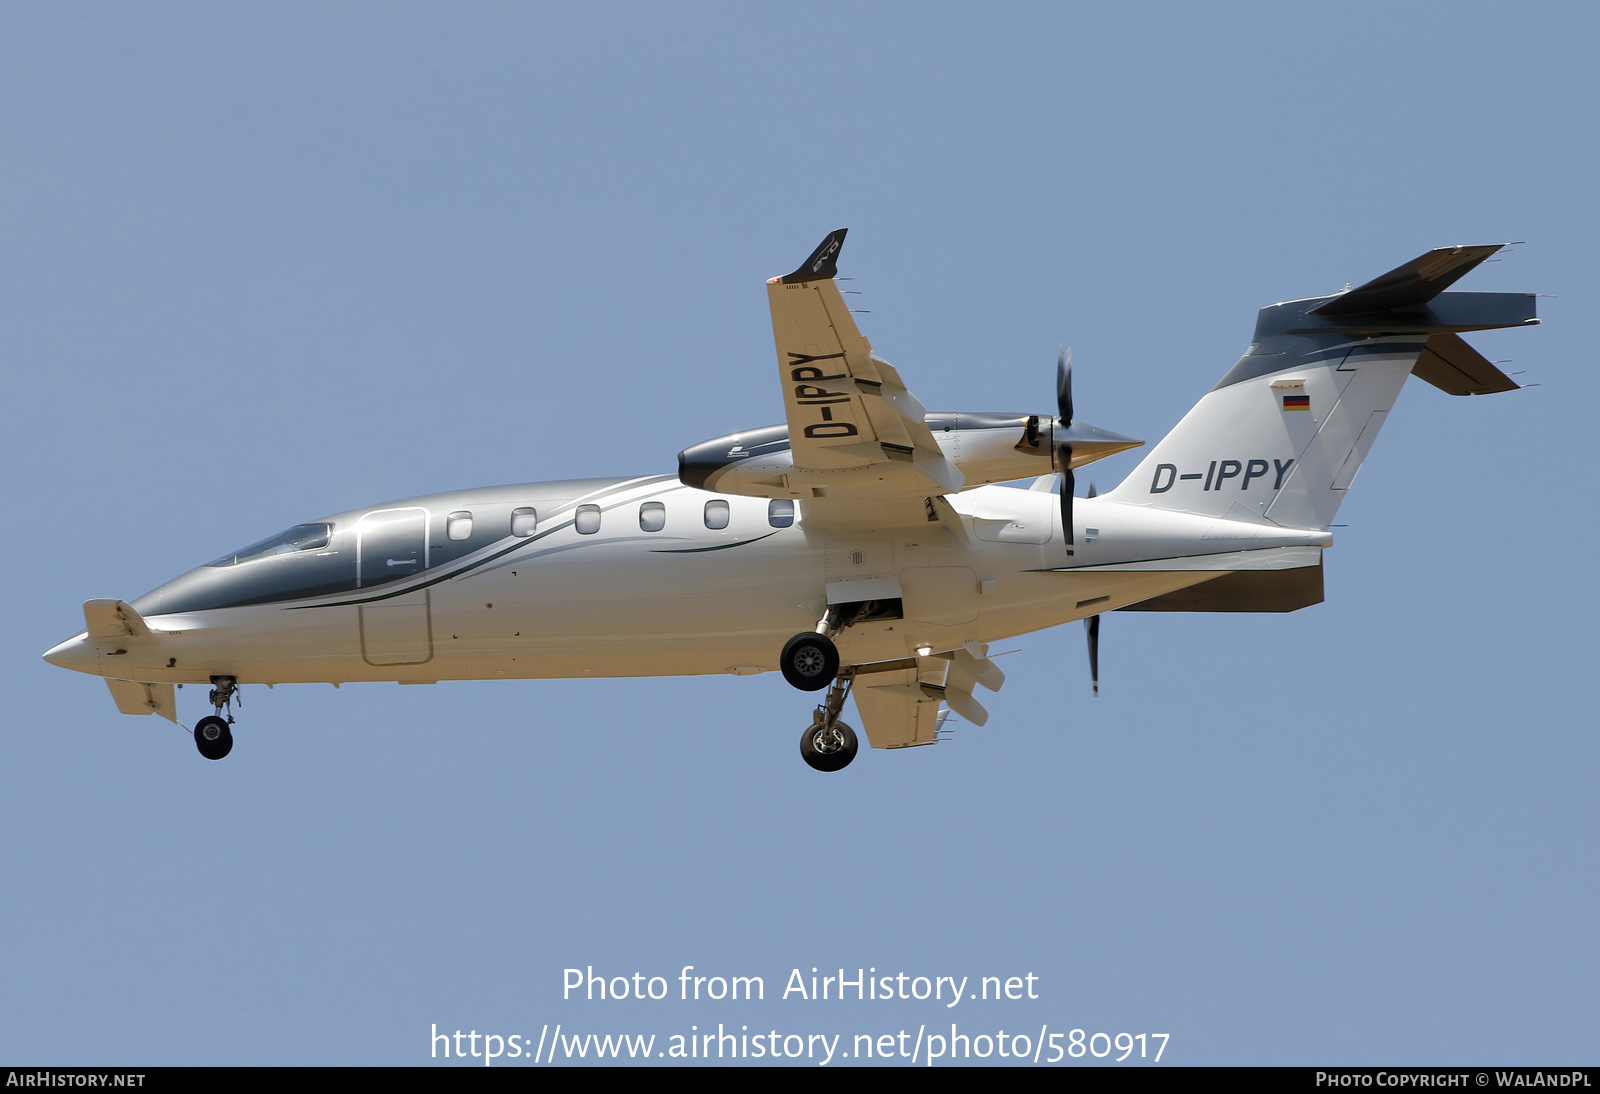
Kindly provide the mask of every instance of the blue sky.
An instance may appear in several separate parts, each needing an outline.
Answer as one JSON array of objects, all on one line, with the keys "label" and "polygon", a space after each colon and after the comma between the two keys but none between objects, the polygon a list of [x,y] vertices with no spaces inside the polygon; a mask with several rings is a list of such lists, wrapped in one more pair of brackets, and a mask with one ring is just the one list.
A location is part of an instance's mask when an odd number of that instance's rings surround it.
[{"label": "blue sky", "polygon": [[[938,1028],[1168,1033],[1170,1063],[1591,1063],[1597,1054],[1595,730],[1591,314],[1595,286],[1594,14],[1583,5],[1220,5],[11,5],[0,12],[0,357],[10,599],[0,662],[10,707],[0,739],[0,1063],[428,1063],[430,1030],[676,1034],[718,1025],[846,1035]],[[1462,288],[1543,292],[1543,326],[1470,338],[1535,389],[1475,400],[1408,386],[1341,514],[1324,604],[1285,616],[1111,615],[1103,621],[1101,698],[1091,699],[1080,626],[1017,638],[990,721],[937,748],[863,755],[838,777],[815,775],[794,754],[810,702],[775,676],[248,689],[235,754],[212,765],[170,723],[118,715],[102,683],[46,665],[38,654],[81,628],[84,598],[136,596],[189,567],[298,521],[392,498],[477,485],[670,471],[686,445],[781,419],[762,284],[842,225],[864,332],[931,409],[1049,411],[1057,344],[1073,345],[1080,417],[1155,441],[1238,357],[1260,305],[1356,284],[1436,245],[1527,240]],[[775,999],[793,968],[1038,978],[1040,999],[960,1005]],[[610,975],[762,975],[760,1003],[562,1001],[562,969],[591,966]],[[1102,491],[1134,465],[1132,454],[1091,469]]]}]

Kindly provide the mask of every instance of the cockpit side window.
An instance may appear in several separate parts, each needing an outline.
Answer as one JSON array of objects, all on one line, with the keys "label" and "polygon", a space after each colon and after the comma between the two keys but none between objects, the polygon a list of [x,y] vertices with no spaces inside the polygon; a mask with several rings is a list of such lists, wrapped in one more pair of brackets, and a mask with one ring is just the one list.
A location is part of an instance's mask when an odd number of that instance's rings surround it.
[{"label": "cockpit side window", "polygon": [[210,562],[206,566],[215,567],[230,566],[271,556],[321,549],[328,546],[333,526],[330,522],[296,525],[280,534],[258,542]]}]

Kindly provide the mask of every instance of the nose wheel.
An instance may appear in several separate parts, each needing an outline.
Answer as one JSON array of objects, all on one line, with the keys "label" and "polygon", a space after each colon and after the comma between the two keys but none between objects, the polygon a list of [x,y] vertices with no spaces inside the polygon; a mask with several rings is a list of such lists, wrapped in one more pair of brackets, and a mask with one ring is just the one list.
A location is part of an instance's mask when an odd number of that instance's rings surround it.
[{"label": "nose wheel", "polygon": [[218,716],[206,716],[197,723],[193,732],[195,743],[201,755],[209,760],[220,760],[229,754],[233,745],[233,738],[228,723]]},{"label": "nose wheel", "polygon": [[[227,756],[233,748],[231,702],[239,695],[236,677],[215,675],[210,678],[213,685],[209,697],[214,709],[214,714],[201,719],[196,723],[193,733],[196,746],[201,755],[210,760],[219,760]],[[222,717],[227,710],[227,718]]]}]

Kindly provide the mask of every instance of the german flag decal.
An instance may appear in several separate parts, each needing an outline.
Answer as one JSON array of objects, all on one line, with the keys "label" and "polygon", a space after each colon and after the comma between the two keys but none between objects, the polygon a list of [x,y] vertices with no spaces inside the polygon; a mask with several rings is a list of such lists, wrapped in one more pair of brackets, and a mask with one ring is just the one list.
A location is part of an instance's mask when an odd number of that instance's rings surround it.
[{"label": "german flag decal", "polygon": [[1295,411],[1310,411],[1310,400],[1308,395],[1302,394],[1298,395],[1283,395],[1282,408],[1284,412]]}]

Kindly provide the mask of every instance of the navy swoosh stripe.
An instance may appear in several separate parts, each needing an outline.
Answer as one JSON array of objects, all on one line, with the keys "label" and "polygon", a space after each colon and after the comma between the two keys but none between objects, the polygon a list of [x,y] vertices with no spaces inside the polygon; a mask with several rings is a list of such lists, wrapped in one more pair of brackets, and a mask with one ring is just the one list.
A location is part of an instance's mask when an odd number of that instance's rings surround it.
[{"label": "navy swoosh stripe", "polygon": [[291,605],[287,610],[294,610],[371,603],[404,595],[429,588],[434,585],[472,571],[485,564],[492,562],[548,536],[573,526],[574,521],[569,520],[505,548],[459,569],[442,573],[425,581],[370,596],[316,604]]},{"label": "navy swoosh stripe", "polygon": [[[528,546],[558,532],[573,526],[575,518],[520,540],[503,549],[458,569],[447,571],[422,582],[368,596],[363,596],[337,601],[286,606],[284,610],[297,610],[326,607],[356,605],[376,602],[420,591],[447,580],[461,576]],[[639,480],[612,487],[612,492],[618,492],[643,485]],[[579,504],[594,504],[582,500]],[[662,476],[663,481],[670,477]]]},{"label": "navy swoosh stripe", "polygon": [[724,550],[751,544],[777,534],[776,529],[774,531],[748,540],[712,546],[682,549],[655,549],[650,553],[700,553]]}]

